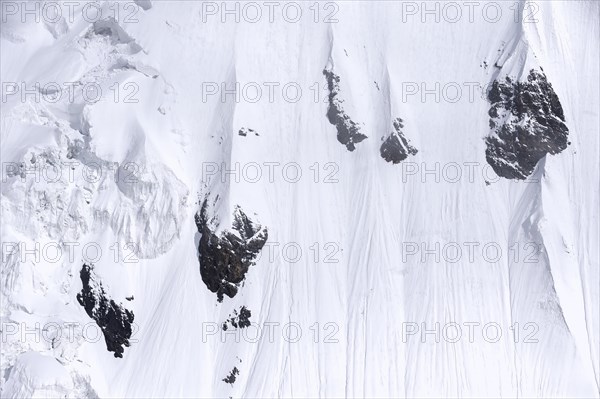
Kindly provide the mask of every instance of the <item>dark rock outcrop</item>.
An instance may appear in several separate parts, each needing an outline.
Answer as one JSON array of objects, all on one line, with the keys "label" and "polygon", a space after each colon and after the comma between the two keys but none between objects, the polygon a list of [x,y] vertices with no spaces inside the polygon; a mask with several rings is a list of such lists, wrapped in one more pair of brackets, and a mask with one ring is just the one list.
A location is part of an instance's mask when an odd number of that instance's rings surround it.
[{"label": "dark rock outcrop", "polygon": [[417,149],[411,146],[401,130],[404,127],[402,118],[396,118],[393,122],[394,130],[381,145],[380,150],[381,157],[388,162],[392,162],[394,165],[406,159],[410,155],[415,155],[418,151]]},{"label": "dark rock outcrop", "polygon": [[245,137],[249,135],[250,134],[254,134],[255,136],[259,136],[258,131],[257,133],[254,129],[242,127],[238,132],[238,135],[241,136]]},{"label": "dark rock outcrop", "polygon": [[242,306],[239,311],[235,310],[233,316],[230,314],[228,319],[223,323],[222,328],[223,330],[227,331],[230,326],[234,328],[245,328],[251,326],[250,319],[251,315],[251,311],[244,306]]},{"label": "dark rock outcrop", "polygon": [[239,375],[239,371],[237,367],[234,367],[226,378],[222,379],[222,381],[227,382],[225,383],[231,384],[235,383],[236,379],[236,376]]},{"label": "dark rock outcrop", "polygon": [[114,357],[123,358],[124,347],[130,347],[129,339],[132,334],[132,324],[134,320],[134,314],[109,298],[93,269],[93,265],[84,264],[80,272],[80,276],[83,286],[82,291],[77,294],[77,300],[91,318],[94,319],[103,332],[108,351],[114,352]]},{"label": "dark rock outcrop", "polygon": [[510,179],[525,179],[532,173],[539,160],[547,154],[558,154],[569,146],[568,137],[569,130],[566,125],[562,107],[558,97],[543,73],[531,69],[526,82],[514,81],[507,76],[504,81],[494,81],[487,95],[488,101],[492,104],[489,112],[490,124],[493,134],[486,138],[486,158],[488,162],[499,176]]},{"label": "dark rock outcrop", "polygon": [[266,242],[268,237],[267,228],[252,221],[242,210],[239,206],[235,208],[232,230],[225,230],[219,235],[215,234],[214,230],[211,226],[211,221],[207,214],[208,210],[207,201],[205,200],[199,213],[197,213],[195,219],[198,230],[201,234],[198,251],[199,251],[200,270],[202,278],[208,289],[216,294],[219,302],[223,301],[223,294],[231,298],[235,296],[250,266],[254,264],[254,260]]},{"label": "dark rock outcrop", "polygon": [[350,152],[355,150],[355,145],[368,137],[361,133],[358,124],[353,121],[345,112],[342,106],[342,100],[339,99],[339,84],[340,78],[332,71],[324,69],[323,73],[326,77],[329,94],[328,95],[328,104],[327,117],[330,123],[336,127],[337,131],[337,140],[345,146]]}]

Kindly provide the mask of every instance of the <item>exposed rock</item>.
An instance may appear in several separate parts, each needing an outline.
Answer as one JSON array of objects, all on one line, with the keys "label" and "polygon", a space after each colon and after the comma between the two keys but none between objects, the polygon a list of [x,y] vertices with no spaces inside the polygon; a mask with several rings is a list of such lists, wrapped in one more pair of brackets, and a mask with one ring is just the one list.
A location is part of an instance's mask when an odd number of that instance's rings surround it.
[{"label": "exposed rock", "polygon": [[214,232],[207,214],[207,201],[205,200],[200,211],[195,218],[198,230],[201,234],[198,251],[199,251],[200,270],[203,281],[211,291],[216,293],[219,302],[221,302],[224,294],[232,298],[237,294],[238,288],[244,279],[249,267],[254,264],[254,260],[266,242],[268,237],[267,228],[251,220],[238,205],[235,209],[232,230],[224,230],[219,237]]},{"label": "exposed rock", "polygon": [[238,371],[237,367],[234,367],[226,378],[222,379],[222,381],[227,382],[225,383],[231,384],[235,383],[236,379],[236,376],[239,375],[239,369]]},{"label": "exposed rock", "polygon": [[135,3],[141,8],[146,11],[152,8],[152,5],[151,0],[134,0]]},{"label": "exposed rock", "polygon": [[418,151],[417,149],[411,146],[401,130],[404,127],[402,118],[396,118],[393,122],[394,130],[381,145],[380,149],[380,153],[383,159],[394,164],[397,164],[405,159],[410,155],[415,155]]},{"label": "exposed rock", "polygon": [[226,331],[230,328],[228,327],[231,326],[234,328],[245,328],[251,326],[250,319],[251,315],[251,311],[244,306],[242,306],[239,311],[234,310],[234,314],[233,316],[230,314],[228,319],[222,324],[222,329]]},{"label": "exposed rock", "polygon": [[254,133],[255,136],[259,136],[259,134],[254,130],[250,128],[247,128],[243,127],[238,131],[238,135],[241,136],[245,137],[249,134]]},{"label": "exposed rock", "polygon": [[89,316],[94,319],[103,332],[108,351],[114,352],[114,356],[122,359],[124,350],[123,346],[130,347],[129,339],[132,334],[131,326],[134,320],[134,314],[109,298],[102,285],[98,277],[94,272],[93,265],[84,264],[80,272],[80,277],[83,284],[82,291],[77,294],[77,299],[81,306],[83,306]]},{"label": "exposed rock", "polygon": [[356,142],[357,144],[368,137],[361,133],[358,124],[353,121],[345,112],[342,106],[342,100],[339,99],[339,84],[340,78],[332,71],[325,69],[322,71],[326,78],[329,92],[328,99],[329,103],[327,113],[327,117],[330,123],[336,127],[337,131],[337,138],[339,142],[346,146],[349,151],[354,151]]},{"label": "exposed rock", "polygon": [[560,102],[552,87],[543,73],[531,70],[526,82],[514,81],[507,76],[504,81],[494,81],[488,93],[488,99],[491,104],[489,112],[490,124],[493,134],[486,138],[486,157],[487,161],[498,175],[510,179],[524,179],[532,173],[539,160],[547,154],[557,154],[568,147],[568,130]]}]

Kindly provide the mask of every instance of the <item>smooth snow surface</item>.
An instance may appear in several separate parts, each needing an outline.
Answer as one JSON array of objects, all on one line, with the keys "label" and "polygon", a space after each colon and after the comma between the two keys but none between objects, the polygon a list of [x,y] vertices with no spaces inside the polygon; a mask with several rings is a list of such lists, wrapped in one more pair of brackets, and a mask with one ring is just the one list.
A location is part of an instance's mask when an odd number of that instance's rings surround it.
[{"label": "smooth snow surface", "polygon": [[[46,397],[528,397],[600,397],[599,148],[600,116],[600,3],[595,1],[461,2],[421,2],[395,1],[277,2],[272,11],[266,3],[137,0],[133,2],[72,2],[3,1],[1,28],[1,194],[2,228],[0,397]],[[527,181],[500,179],[487,164],[485,137],[491,134],[485,88],[495,79],[525,80],[531,69],[542,70],[560,99],[571,143],[563,152],[543,158]],[[232,231],[236,206],[258,224],[268,227],[268,240],[234,297],[218,302],[201,278],[198,256],[199,231],[193,218],[207,197],[216,234]],[[92,262],[108,297],[135,314],[131,344],[120,359],[108,351],[102,332],[75,298],[82,289],[80,269]],[[348,152],[327,117],[329,103],[325,68],[339,76],[339,105],[367,137]],[[404,135],[418,152],[397,164],[385,162],[379,148],[399,117]],[[251,327],[221,329],[243,306],[251,311]],[[38,20],[24,8],[48,12]],[[235,367],[239,371],[232,384],[224,381]],[[31,173],[18,176],[21,161]],[[52,17],[59,6],[63,17]]]}]

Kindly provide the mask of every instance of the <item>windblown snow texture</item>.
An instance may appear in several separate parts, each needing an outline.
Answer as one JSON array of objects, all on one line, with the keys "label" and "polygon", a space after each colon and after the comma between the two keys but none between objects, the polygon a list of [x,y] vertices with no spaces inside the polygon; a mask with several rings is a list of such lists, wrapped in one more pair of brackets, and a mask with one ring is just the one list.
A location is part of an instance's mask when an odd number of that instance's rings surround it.
[{"label": "windblown snow texture", "polygon": [[415,155],[418,151],[417,149],[411,146],[401,130],[404,127],[402,118],[397,118],[393,121],[394,131],[383,142],[380,148],[380,153],[383,159],[394,164],[397,164],[405,159],[410,155]]},{"label": "windblown snow texture", "polygon": [[[3,168],[0,196],[2,259],[0,270],[0,397],[201,398],[390,398],[600,397],[600,266],[599,255],[600,1],[534,0],[476,2],[398,1],[264,2],[132,1],[87,1],[79,2],[1,1],[0,68],[2,87],[0,110],[0,156]],[[102,249],[102,257],[82,267],[90,242]],[[64,256],[50,261],[42,251],[57,248]],[[212,196],[203,209],[190,198]],[[31,253],[40,246],[40,260]],[[492,85],[482,96],[477,90]]]},{"label": "windblown snow texture", "polygon": [[80,272],[80,276],[83,286],[82,291],[77,294],[77,300],[91,318],[94,319],[103,332],[108,351],[114,352],[114,357],[123,358],[124,346],[128,348],[130,344],[129,339],[132,334],[132,324],[134,320],[134,314],[108,297],[98,277],[94,272],[93,265],[84,264]]},{"label": "windblown snow texture", "polygon": [[494,133],[486,139],[487,146],[486,153],[487,161],[498,175],[510,179],[525,179],[532,173],[539,160],[547,154],[557,154],[567,148],[569,131],[566,125],[563,110],[558,97],[543,73],[531,69],[526,81],[516,81],[507,76],[504,81],[494,81],[488,93],[488,99],[491,104],[489,112],[490,119],[489,123]]},{"label": "windblown snow texture", "polygon": [[223,295],[233,298],[237,294],[238,289],[254,260],[266,242],[268,235],[267,228],[255,223],[244,213],[240,207],[235,207],[232,230],[223,231],[219,237],[214,233],[209,225],[209,215],[207,215],[207,200],[205,200],[200,211],[195,218],[198,230],[201,234],[198,250],[199,251],[200,271],[202,279],[210,291],[215,292],[220,303],[223,299]]}]

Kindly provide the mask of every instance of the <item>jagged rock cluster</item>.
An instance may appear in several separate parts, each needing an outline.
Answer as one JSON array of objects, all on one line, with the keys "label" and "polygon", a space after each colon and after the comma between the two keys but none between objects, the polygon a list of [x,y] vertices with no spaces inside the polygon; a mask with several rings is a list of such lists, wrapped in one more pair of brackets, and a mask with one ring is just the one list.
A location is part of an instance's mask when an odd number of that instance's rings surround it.
[{"label": "jagged rock cluster", "polygon": [[255,136],[259,136],[259,133],[255,131],[256,130],[249,128],[243,127],[238,131],[238,135],[241,136],[245,137],[249,135],[250,134],[254,134]]},{"label": "jagged rock cluster", "polygon": [[[349,151],[354,151],[356,147],[355,144],[359,143],[369,137],[361,133],[359,125],[348,116],[341,105],[343,101],[339,97],[340,88],[339,87],[340,77],[331,70],[326,69],[322,70],[327,80],[328,93],[328,102],[327,117],[330,123],[336,127],[337,131],[337,138],[339,142],[346,146]],[[406,159],[410,155],[414,155],[418,152],[417,149],[411,146],[401,130],[404,126],[401,118],[397,118],[393,121],[394,131],[384,141],[380,148],[380,153],[383,159],[394,164],[396,164]],[[375,82],[376,87],[379,89],[377,82]]]},{"label": "jagged rock cluster", "polygon": [[219,302],[223,301],[223,294],[231,298],[235,296],[250,266],[254,264],[254,260],[266,242],[268,237],[267,228],[249,219],[239,206],[235,208],[232,229],[223,231],[219,236],[215,234],[207,214],[207,201],[205,200],[199,213],[197,213],[195,219],[198,230],[201,234],[198,251],[199,251],[200,270],[203,281],[212,292],[216,293]]},{"label": "jagged rock cluster", "polygon": [[227,382],[225,383],[231,384],[235,383],[236,379],[236,376],[239,375],[239,371],[237,367],[234,367],[226,378],[222,379],[222,381]]},{"label": "jagged rock cluster", "polygon": [[396,164],[406,159],[410,155],[415,155],[418,151],[417,149],[411,146],[401,130],[404,127],[402,118],[396,118],[393,122],[394,130],[381,145],[380,150],[381,157],[388,162]]},{"label": "jagged rock cluster", "polygon": [[509,76],[503,81],[494,81],[488,93],[488,100],[491,104],[489,112],[490,119],[489,124],[494,133],[486,138],[486,157],[487,161],[498,175],[510,179],[524,179],[532,173],[538,161],[547,154],[557,154],[568,147],[568,130],[561,105],[557,95],[543,73],[531,69],[526,82],[513,81]]},{"label": "jagged rock cluster", "polygon": [[93,265],[84,264],[80,272],[80,276],[83,286],[82,291],[77,294],[77,300],[91,318],[94,319],[103,332],[108,351],[114,352],[114,357],[123,358],[124,347],[130,347],[129,339],[132,334],[132,324],[134,320],[134,316],[133,312],[116,303],[108,297],[98,277],[94,272]]},{"label": "jagged rock cluster", "polygon": [[337,131],[337,138],[339,142],[346,146],[349,151],[355,151],[355,144],[360,142],[368,137],[361,133],[358,124],[353,121],[345,112],[341,105],[342,101],[338,98],[339,92],[339,85],[340,77],[330,70],[324,69],[323,73],[326,77],[329,94],[328,95],[328,104],[327,117],[330,123],[336,127]]},{"label": "jagged rock cluster", "polygon": [[251,315],[251,311],[244,306],[242,306],[239,311],[235,310],[233,316],[229,315],[229,318],[223,323],[222,328],[225,331],[229,329],[229,327],[238,328],[245,328],[251,326],[250,319]]}]

